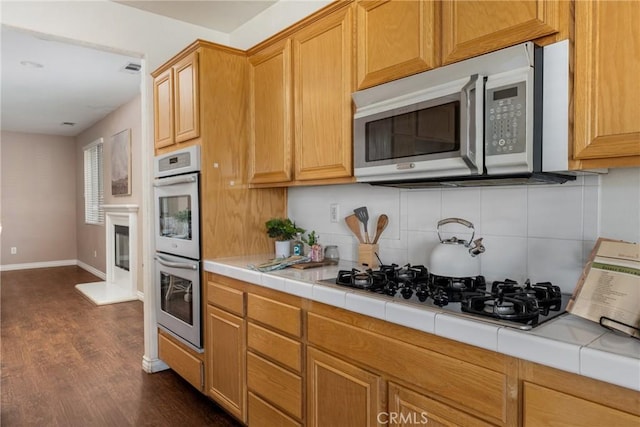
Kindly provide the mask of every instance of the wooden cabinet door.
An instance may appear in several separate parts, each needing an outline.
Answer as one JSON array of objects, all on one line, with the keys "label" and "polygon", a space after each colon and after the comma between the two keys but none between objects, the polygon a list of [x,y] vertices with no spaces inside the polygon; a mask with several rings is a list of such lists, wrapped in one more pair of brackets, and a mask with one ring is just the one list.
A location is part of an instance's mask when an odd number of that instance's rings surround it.
[{"label": "wooden cabinet door", "polygon": [[169,146],[175,143],[174,136],[173,101],[173,86],[172,69],[170,68],[156,77],[153,82],[154,110],[154,147],[157,149]]},{"label": "wooden cabinet door", "polygon": [[523,391],[523,427],[550,426],[574,427],[589,426],[596,426],[637,427],[640,423],[640,417],[593,402],[540,386],[532,383],[524,382]]},{"label": "wooden cabinet door", "polygon": [[194,52],[177,63],[172,67],[173,71],[174,85],[174,98],[175,142],[182,142],[199,137],[200,133],[199,117],[198,64],[198,53]]},{"label": "wooden cabinet door", "polygon": [[414,0],[408,1],[390,0],[380,1],[359,1],[357,5],[357,73],[358,89],[362,89],[430,69],[438,66],[439,52],[439,34],[435,24],[439,21],[439,3],[431,0]]},{"label": "wooden cabinet door", "polygon": [[482,0],[442,1],[442,63],[447,64],[512,45],[541,37],[559,31],[559,27],[569,25],[562,20],[568,20],[568,16],[561,13],[563,0],[492,1]]},{"label": "wooden cabinet door", "polygon": [[212,306],[207,305],[207,329],[206,368],[208,395],[224,408],[241,421],[246,422],[246,327],[243,319]]},{"label": "wooden cabinet door", "polygon": [[293,144],[292,137],[293,128],[292,121],[293,115],[291,99],[292,95],[291,62],[291,43],[288,39],[252,55],[249,59],[250,107],[250,144],[249,173],[251,183],[270,183],[291,181],[292,177]]},{"label": "wooden cabinet door", "polygon": [[394,383],[389,383],[388,390],[388,411],[384,416],[383,421],[387,420],[390,426],[410,426],[427,425],[431,427],[453,427],[457,426],[480,427],[490,427],[492,424],[487,423],[435,400]]},{"label": "wooden cabinet door", "polygon": [[307,396],[308,426],[313,427],[322,427],[326,426],[339,427],[369,427],[384,424],[383,416],[379,421],[377,416],[385,411],[383,387],[383,381],[379,376],[329,355],[314,348],[309,347],[307,357]]},{"label": "wooden cabinet door", "polygon": [[336,178],[352,176],[352,109],[351,95],[353,87],[353,74],[352,69],[353,55],[352,46],[353,10],[350,5],[304,27],[293,36],[295,134],[295,180],[306,180]]},{"label": "wooden cabinet door", "polygon": [[[640,27],[640,2],[632,1],[583,2],[575,2],[575,70],[574,91],[575,101],[574,158],[583,160],[583,166],[589,167],[628,166],[640,165]],[[610,159],[598,162],[588,162],[596,159]]]}]

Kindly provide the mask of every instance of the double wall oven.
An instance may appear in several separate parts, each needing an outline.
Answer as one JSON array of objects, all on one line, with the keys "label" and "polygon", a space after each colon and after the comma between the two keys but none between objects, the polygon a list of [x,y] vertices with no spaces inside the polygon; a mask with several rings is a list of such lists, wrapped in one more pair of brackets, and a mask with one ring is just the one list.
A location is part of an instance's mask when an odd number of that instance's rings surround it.
[{"label": "double wall oven", "polygon": [[158,326],[184,343],[198,351],[202,351],[201,278],[200,209],[199,197],[200,193],[200,146],[193,146],[184,149],[155,157],[154,201],[155,205],[155,268],[154,283],[156,287],[156,307]]}]

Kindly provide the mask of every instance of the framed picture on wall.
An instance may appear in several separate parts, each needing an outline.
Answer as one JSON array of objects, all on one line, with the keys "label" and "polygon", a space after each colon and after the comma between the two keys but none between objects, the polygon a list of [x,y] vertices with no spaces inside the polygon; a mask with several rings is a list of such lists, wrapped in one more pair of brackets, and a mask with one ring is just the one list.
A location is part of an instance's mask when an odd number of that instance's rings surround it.
[{"label": "framed picture on wall", "polygon": [[112,136],[111,159],[111,191],[113,196],[131,196],[131,129],[126,129]]}]

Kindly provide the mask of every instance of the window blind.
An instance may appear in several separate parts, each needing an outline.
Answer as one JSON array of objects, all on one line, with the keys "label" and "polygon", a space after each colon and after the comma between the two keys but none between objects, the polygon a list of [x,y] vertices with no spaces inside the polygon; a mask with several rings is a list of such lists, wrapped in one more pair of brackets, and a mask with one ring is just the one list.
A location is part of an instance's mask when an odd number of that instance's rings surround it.
[{"label": "window blind", "polygon": [[103,204],[104,200],[103,183],[103,139],[102,138],[84,147],[84,188],[85,210],[85,223],[90,224],[104,224],[104,215]]}]

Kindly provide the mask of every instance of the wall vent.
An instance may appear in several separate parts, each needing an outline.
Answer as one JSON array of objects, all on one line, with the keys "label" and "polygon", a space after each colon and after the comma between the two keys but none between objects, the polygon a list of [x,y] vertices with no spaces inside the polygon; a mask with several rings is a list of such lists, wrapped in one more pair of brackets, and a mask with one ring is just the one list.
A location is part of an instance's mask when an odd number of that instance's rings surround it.
[{"label": "wall vent", "polygon": [[141,65],[139,64],[133,63],[129,63],[123,67],[122,71],[133,74],[138,74],[141,69]]}]

